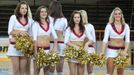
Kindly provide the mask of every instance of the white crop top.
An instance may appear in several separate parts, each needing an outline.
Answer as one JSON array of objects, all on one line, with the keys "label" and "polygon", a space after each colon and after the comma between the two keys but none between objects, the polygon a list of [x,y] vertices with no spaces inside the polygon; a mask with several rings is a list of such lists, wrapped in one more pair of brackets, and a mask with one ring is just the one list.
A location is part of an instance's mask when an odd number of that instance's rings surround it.
[{"label": "white crop top", "polygon": [[56,33],[53,27],[53,23],[51,22],[49,23],[47,29],[45,29],[37,22],[35,22],[32,27],[33,36],[33,40],[37,40],[37,37],[41,35],[45,35],[50,36],[51,32],[55,40],[56,39],[58,38]]},{"label": "white crop top", "polygon": [[62,31],[63,32],[63,36],[65,36],[65,32],[68,24],[67,19],[65,17],[57,18],[54,23],[54,18],[52,17],[49,18],[53,21],[54,25],[53,25],[55,30]]},{"label": "white crop top", "polygon": [[71,31],[72,30],[68,27],[65,33],[65,37],[64,42],[65,44],[69,42],[70,41],[84,41],[84,40],[86,37],[91,40],[93,40],[93,38],[92,38],[90,33],[89,35],[87,30],[84,31],[86,32],[79,34],[81,35],[77,35],[75,32]]},{"label": "white crop top", "polygon": [[[57,18],[54,23],[54,29],[57,30],[61,31],[65,31],[67,26],[67,19],[64,17],[60,18]],[[55,19],[51,17],[53,20]]]},{"label": "white crop top", "polygon": [[130,29],[128,25],[126,24],[122,26],[122,28],[121,32],[118,32],[113,24],[107,24],[106,28],[105,29],[103,42],[107,43],[109,38],[123,38],[121,39],[125,38],[125,42],[130,42]]},{"label": "white crop top", "polygon": [[30,18],[28,18],[28,23],[24,24],[23,24],[17,19],[15,15],[12,15],[10,18],[8,25],[8,32],[9,38],[13,37],[9,34],[14,30],[18,30],[27,31],[30,35],[30,30],[32,29],[30,29],[34,21]]},{"label": "white crop top", "polygon": [[93,37],[93,42],[96,42],[96,38],[94,26],[91,24],[89,23],[85,25],[85,29],[90,33],[87,34],[91,34],[92,39]]}]

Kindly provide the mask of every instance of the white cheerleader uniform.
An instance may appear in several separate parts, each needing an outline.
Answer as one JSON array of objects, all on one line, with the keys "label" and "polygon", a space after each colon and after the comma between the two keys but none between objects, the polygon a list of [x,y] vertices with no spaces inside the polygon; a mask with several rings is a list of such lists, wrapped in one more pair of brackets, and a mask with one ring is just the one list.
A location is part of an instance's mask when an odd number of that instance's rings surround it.
[{"label": "white cheerleader uniform", "polygon": [[[66,44],[71,41],[84,41],[85,38],[87,37],[87,38],[92,40],[94,38],[90,37],[92,35],[87,33],[89,32],[86,30],[84,31],[86,32],[79,34],[81,35],[76,34],[74,31],[70,31],[72,30],[68,27],[65,33],[65,37],[64,42]],[[69,62],[77,63],[79,62],[75,59],[70,59]]]},{"label": "white cheerleader uniform", "polygon": [[[95,30],[93,25],[91,24],[86,24],[85,26],[85,30],[89,33],[87,34],[91,34],[90,38],[91,37],[92,37],[94,44],[96,41]],[[89,45],[87,51],[89,53],[95,53],[94,45]]]},{"label": "white cheerleader uniform", "polygon": [[[64,17],[60,18],[57,18],[54,23],[54,29],[60,31],[64,32],[63,33],[63,38],[64,36],[64,34],[67,27],[67,19]],[[65,47],[64,41],[58,41],[58,52],[59,56],[64,56],[63,50]],[[51,41],[50,47],[53,48],[53,41]],[[53,20],[54,20],[52,17],[50,18]]]},{"label": "white cheerleader uniform", "polygon": [[[13,36],[9,34],[14,30],[20,30],[25,31],[29,33],[30,33],[30,32],[31,28],[30,30],[32,23],[33,25],[33,20],[30,18],[28,18],[28,22],[26,24],[22,24],[17,18],[15,15],[12,15],[10,18],[8,26],[8,31],[9,39],[13,38],[11,37]],[[24,56],[24,54],[20,51],[16,50],[15,46],[15,42],[10,42],[7,54],[9,56]],[[28,34],[30,35],[32,34]]]},{"label": "white cheerleader uniform", "polygon": [[[107,43],[109,38],[119,38],[124,39],[125,37],[125,42],[128,43],[130,42],[130,29],[128,25],[127,24],[123,25],[122,24],[122,28],[121,32],[118,32],[116,29],[114,24],[107,24],[106,28],[105,29],[104,37],[103,42],[106,43]],[[118,53],[119,48],[120,49],[124,49],[126,47],[116,47],[110,46],[108,45],[106,53],[107,58],[108,57],[114,57],[112,58],[117,57]]]},{"label": "white cheerleader uniform", "polygon": [[[37,37],[39,36],[46,35],[50,37],[51,32],[55,40],[56,39],[58,38],[56,33],[53,27],[53,23],[50,21],[48,24],[47,29],[44,29],[38,22],[34,22],[33,27],[32,25],[32,29],[33,35],[32,33],[33,37],[33,40],[36,41],[37,41]],[[48,53],[50,49],[50,45],[49,47],[44,47],[44,51],[47,53]],[[37,47],[40,48],[42,47]]]}]

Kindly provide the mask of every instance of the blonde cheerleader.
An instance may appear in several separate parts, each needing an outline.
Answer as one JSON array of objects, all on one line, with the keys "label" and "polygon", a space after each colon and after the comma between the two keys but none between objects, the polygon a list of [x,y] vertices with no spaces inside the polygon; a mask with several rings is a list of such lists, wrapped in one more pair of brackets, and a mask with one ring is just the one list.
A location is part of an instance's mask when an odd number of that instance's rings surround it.
[{"label": "blonde cheerleader", "polygon": [[[86,44],[85,42],[85,49],[86,49],[88,53],[95,53],[94,44],[96,41],[95,30],[93,25],[89,23],[88,24],[88,19],[87,12],[84,10],[80,10],[80,11],[84,25],[85,25],[85,28],[89,35],[90,34],[92,35],[90,37],[94,38],[93,39],[93,41],[89,40],[85,40]],[[91,64],[87,64],[87,69],[88,75],[94,75],[93,70],[93,66]],[[88,41],[90,42],[87,42]]]},{"label": "blonde cheerleader", "polygon": [[[106,48],[106,55],[108,59],[107,60],[107,75],[113,75],[114,69],[115,67],[113,62],[113,58],[117,57],[118,55],[119,50],[122,50],[122,55],[125,56],[127,55],[127,51],[129,47],[130,39],[130,30],[128,24],[126,24],[124,18],[122,10],[118,7],[116,7],[112,12],[109,18],[109,21],[107,25],[106,26],[104,34],[104,35],[102,52],[103,54]],[[117,75],[123,75],[123,68],[117,68]]]}]

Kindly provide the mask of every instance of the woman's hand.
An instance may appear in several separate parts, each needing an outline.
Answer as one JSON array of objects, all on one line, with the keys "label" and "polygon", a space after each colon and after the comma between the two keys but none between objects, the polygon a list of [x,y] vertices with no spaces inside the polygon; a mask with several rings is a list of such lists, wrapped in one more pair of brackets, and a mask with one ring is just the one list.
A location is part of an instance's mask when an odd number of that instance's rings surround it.
[{"label": "woman's hand", "polygon": [[80,47],[76,45],[73,47],[77,50],[81,49],[80,48]]},{"label": "woman's hand", "polygon": [[99,54],[100,56],[104,55],[104,52],[100,52]]},{"label": "woman's hand", "polygon": [[19,34],[23,36],[25,36],[29,34],[25,31],[20,31],[20,33]]},{"label": "woman's hand", "polygon": [[88,42],[84,45],[84,49],[87,50],[88,48],[89,43]]},{"label": "woman's hand", "polygon": [[127,51],[123,50],[125,51],[121,51],[121,55],[123,56],[127,56],[128,55]]},{"label": "woman's hand", "polygon": [[11,33],[12,36],[16,36],[16,35],[20,34],[21,31],[19,30],[13,30]]},{"label": "woman's hand", "polygon": [[52,47],[54,48],[49,51],[57,52],[57,47]]}]

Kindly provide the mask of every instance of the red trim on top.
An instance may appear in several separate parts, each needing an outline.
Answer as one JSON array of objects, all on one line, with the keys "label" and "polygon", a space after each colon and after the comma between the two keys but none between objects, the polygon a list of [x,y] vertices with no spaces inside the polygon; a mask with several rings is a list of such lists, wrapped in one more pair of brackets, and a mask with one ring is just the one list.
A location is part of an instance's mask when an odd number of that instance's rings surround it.
[{"label": "red trim on top", "polygon": [[49,29],[49,22],[47,22],[47,29],[44,28],[41,24],[40,22],[40,25],[41,27],[46,33]]},{"label": "red trim on top", "polygon": [[114,23],[112,25],[113,30],[118,34],[121,34],[124,30],[124,26],[123,24],[120,32],[117,31],[117,30]]},{"label": "red trim on top", "polygon": [[22,23],[18,18],[17,20],[21,25],[25,26],[29,23],[28,22],[27,20],[26,23]]},{"label": "red trim on top", "polygon": [[57,43],[64,43],[64,41],[57,41]]},{"label": "red trim on top", "polygon": [[93,47],[93,45],[88,45],[88,47]]},{"label": "red trim on top", "polygon": [[10,41],[10,44],[14,44],[13,45],[17,43],[15,42]]},{"label": "red trim on top", "polygon": [[[64,43],[64,41],[57,41],[57,43]],[[54,43],[54,41],[50,41],[50,43]]]},{"label": "red trim on top", "polygon": [[54,41],[50,41],[50,43],[54,43]]},{"label": "red trim on top", "polygon": [[108,45],[108,48],[113,49],[125,49],[125,47],[124,46],[120,47],[119,47]]},{"label": "red trim on top", "polygon": [[73,32],[76,36],[80,38],[83,34],[81,31],[78,35],[73,29]]},{"label": "red trim on top", "polygon": [[48,47],[39,47],[38,45],[37,49],[39,50],[39,48],[43,48],[45,50],[50,50],[50,46]]}]

